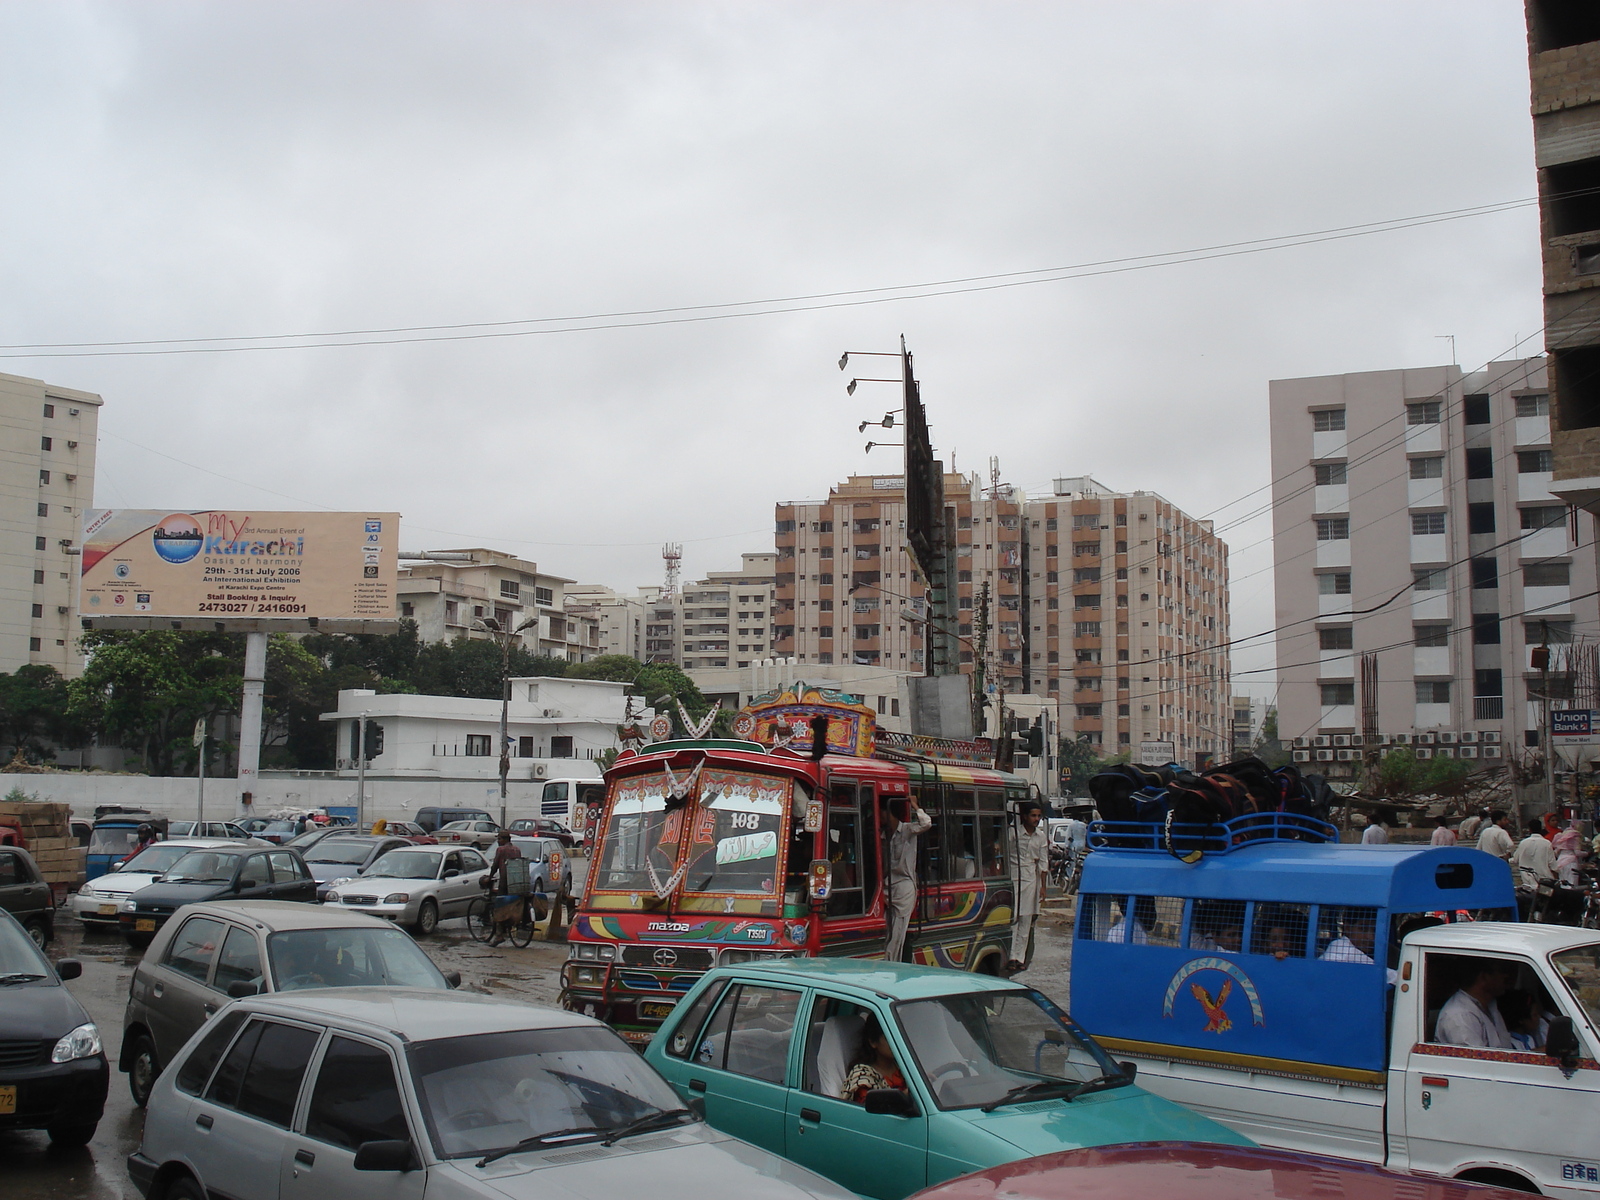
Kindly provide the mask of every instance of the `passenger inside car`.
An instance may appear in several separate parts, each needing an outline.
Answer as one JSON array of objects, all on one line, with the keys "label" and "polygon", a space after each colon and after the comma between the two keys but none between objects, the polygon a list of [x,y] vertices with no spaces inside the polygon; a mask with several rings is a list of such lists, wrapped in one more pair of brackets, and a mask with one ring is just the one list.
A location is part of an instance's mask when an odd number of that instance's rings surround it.
[{"label": "passenger inside car", "polygon": [[862,1105],[869,1091],[885,1088],[907,1091],[907,1086],[889,1041],[875,1015],[869,1013],[862,1024],[857,1049],[840,1090],[840,1097]]}]

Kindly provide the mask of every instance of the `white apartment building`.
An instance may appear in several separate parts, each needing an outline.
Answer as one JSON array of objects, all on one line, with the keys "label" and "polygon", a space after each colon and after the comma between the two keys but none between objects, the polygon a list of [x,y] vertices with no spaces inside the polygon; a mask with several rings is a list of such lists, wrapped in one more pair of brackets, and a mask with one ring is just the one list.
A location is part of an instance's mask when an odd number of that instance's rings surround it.
[{"label": "white apartment building", "polygon": [[419,636],[423,642],[492,637],[484,623],[492,619],[502,629],[516,629],[532,621],[518,636],[519,643],[530,652],[575,662],[587,661],[600,653],[597,619],[581,612],[567,612],[564,589],[574,581],[541,571],[535,563],[483,547],[402,554],[396,585],[397,615],[417,621]]},{"label": "white apartment building", "polygon": [[593,620],[597,629],[597,655],[624,655],[645,662],[645,628],[648,605],[654,600],[657,589],[647,589],[636,596],[625,596],[601,584],[570,584],[564,590],[565,611],[577,619],[588,618]]},{"label": "white apartment building", "polygon": [[28,663],[52,666],[63,675],[76,676],[83,665],[76,645],[79,634],[77,599],[82,512],[92,506],[98,417],[101,397],[24,377],[0,374],[0,671],[9,673]]},{"label": "white apartment building", "polygon": [[622,653],[646,662],[673,663],[687,669],[739,669],[770,654],[775,555],[770,552],[743,553],[740,570],[709,573],[705,579],[684,586],[676,596],[665,595],[660,587],[643,588],[637,596],[622,596],[600,585],[581,585],[567,590],[584,612],[592,612],[598,624],[602,653]]},{"label": "white apartment building", "polygon": [[[1299,761],[1354,772],[1370,734],[1383,745],[1411,743],[1420,754],[1500,761],[1516,747],[1539,745],[1541,702],[1529,650],[1549,638],[1559,668],[1573,639],[1591,639],[1598,631],[1592,518],[1576,515],[1551,492],[1550,429],[1544,358],[1495,363],[1469,375],[1452,366],[1273,381],[1270,386],[1276,601],[1279,738]],[[1373,721],[1365,719],[1360,663],[1370,653],[1377,663]],[[1558,668],[1550,689],[1558,697],[1572,682]]]}]

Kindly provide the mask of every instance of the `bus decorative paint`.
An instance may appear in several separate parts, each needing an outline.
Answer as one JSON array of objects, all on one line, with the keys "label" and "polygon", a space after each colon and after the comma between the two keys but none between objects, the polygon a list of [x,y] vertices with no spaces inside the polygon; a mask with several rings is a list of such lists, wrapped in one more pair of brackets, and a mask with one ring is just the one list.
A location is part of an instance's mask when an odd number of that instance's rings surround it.
[{"label": "bus decorative paint", "polygon": [[1028,795],[1026,783],[976,757],[988,744],[880,735],[873,711],[843,692],[799,686],[760,698],[734,717],[741,739],[672,739],[625,750],[606,774],[606,798],[591,827],[591,870],[572,928],[561,997],[566,1008],[603,1018],[633,1042],[644,1042],[705,970],[717,965],[777,957],[883,957],[887,934],[881,816],[890,802],[915,797],[935,823],[919,840],[919,887],[906,948],[911,962],[998,974],[1010,955],[1015,887],[1011,874],[1014,805]]}]

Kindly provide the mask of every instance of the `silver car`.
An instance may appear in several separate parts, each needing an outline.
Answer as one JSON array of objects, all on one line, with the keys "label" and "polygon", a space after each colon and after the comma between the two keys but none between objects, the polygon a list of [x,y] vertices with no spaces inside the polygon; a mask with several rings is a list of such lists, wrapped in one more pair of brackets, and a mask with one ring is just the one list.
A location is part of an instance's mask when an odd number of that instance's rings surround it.
[{"label": "silver car", "polygon": [[69,900],[70,911],[86,926],[115,930],[119,928],[119,914],[122,903],[134,893],[150,885],[181,858],[194,849],[217,848],[238,849],[240,842],[231,838],[178,837],[153,843],[127,862],[83,885]]},{"label": "silver car", "polygon": [[189,1042],[152,1089],[140,1149],[127,1158],[128,1172],[145,1200],[325,1200],[579,1200],[641,1195],[656,1200],[700,1200],[715,1195],[751,1200],[849,1200],[851,1194],[810,1171],[709,1127],[681,1104],[665,1081],[613,1031],[594,1019],[493,997],[398,989],[340,988],[240,1000],[222,1012]]},{"label": "silver car", "polygon": [[440,920],[466,916],[471,902],[485,894],[483,883],[488,874],[489,862],[473,847],[452,845],[408,846],[385,853],[355,877],[340,883],[327,893],[323,903],[351,908],[403,924],[424,935],[432,933]]}]

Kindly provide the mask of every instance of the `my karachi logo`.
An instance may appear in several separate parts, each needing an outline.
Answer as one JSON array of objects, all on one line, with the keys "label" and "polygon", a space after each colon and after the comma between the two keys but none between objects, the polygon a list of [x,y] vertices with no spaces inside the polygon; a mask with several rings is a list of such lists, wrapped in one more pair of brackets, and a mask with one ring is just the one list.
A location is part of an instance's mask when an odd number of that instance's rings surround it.
[{"label": "my karachi logo", "polygon": [[198,554],[203,542],[203,533],[197,522],[189,514],[178,513],[167,516],[155,526],[152,536],[153,545],[156,552],[164,561],[173,564],[187,563]]}]

